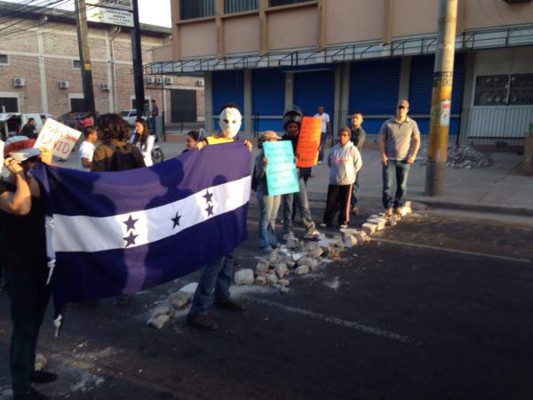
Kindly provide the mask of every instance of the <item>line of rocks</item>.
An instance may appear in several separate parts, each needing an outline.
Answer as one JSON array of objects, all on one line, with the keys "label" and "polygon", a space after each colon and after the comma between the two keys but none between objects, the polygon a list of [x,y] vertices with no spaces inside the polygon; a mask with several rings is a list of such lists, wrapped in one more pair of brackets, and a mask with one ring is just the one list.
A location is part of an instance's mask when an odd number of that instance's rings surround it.
[{"label": "line of rocks", "polygon": [[160,329],[169,323],[173,319],[178,318],[183,314],[183,310],[187,308],[191,301],[196,288],[196,284],[189,284],[178,291],[169,295],[166,300],[160,303],[150,311],[150,316],[147,322],[147,325]]}]

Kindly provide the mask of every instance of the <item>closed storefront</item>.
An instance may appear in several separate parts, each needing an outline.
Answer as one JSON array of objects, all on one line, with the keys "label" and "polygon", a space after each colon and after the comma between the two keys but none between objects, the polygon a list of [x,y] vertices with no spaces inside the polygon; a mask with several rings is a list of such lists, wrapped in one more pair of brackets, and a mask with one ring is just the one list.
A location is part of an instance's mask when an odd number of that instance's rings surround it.
[{"label": "closed storefront", "polygon": [[284,111],[285,91],[285,73],[278,69],[257,69],[252,72],[252,118],[254,126],[253,129],[255,133],[267,130],[282,131],[282,126],[281,117]]}]

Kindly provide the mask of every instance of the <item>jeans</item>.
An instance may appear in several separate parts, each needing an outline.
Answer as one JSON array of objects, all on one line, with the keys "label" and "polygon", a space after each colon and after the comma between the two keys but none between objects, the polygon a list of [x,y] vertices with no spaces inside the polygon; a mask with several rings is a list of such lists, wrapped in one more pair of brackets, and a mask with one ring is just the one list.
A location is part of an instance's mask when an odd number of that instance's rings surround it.
[{"label": "jeans", "polygon": [[232,253],[220,258],[205,266],[194,295],[191,307],[189,314],[194,315],[206,315],[213,301],[226,301],[230,299],[230,294],[229,289],[233,280],[234,270],[234,259]]},{"label": "jeans", "polygon": [[359,202],[360,186],[360,176],[359,171],[357,174],[356,172],[356,177],[355,181],[353,185],[351,200],[351,206],[352,208],[358,206]]},{"label": "jeans", "polygon": [[320,143],[320,147],[319,152],[318,161],[323,161],[324,157],[325,150],[327,138],[327,132],[322,132],[321,134]]},{"label": "jeans", "polygon": [[260,215],[258,229],[260,244],[260,249],[268,249],[268,247],[275,247],[277,244],[277,240],[275,232],[275,227],[276,219],[281,202],[281,195],[269,196],[265,195],[261,190],[257,190],[256,194],[260,209]]},{"label": "jeans", "polygon": [[[383,167],[383,205],[385,209],[402,207],[404,205],[406,193],[408,173],[411,165],[406,162],[394,160],[388,160],[388,165]],[[393,181],[396,181],[396,190],[394,200],[392,196],[392,189]]]},{"label": "jeans", "polygon": [[293,228],[292,213],[293,215],[293,200],[295,200],[296,206],[299,210],[302,221],[306,229],[307,233],[311,233],[316,227],[311,216],[305,183],[301,177],[299,180],[299,192],[288,194],[282,196],[283,208],[283,234],[292,232]]},{"label": "jeans", "polygon": [[34,372],[34,366],[38,336],[50,296],[50,286],[46,285],[47,275],[47,270],[37,273],[13,273],[4,269],[6,288],[10,301],[11,318],[13,327],[10,350],[10,365],[13,393],[15,397],[28,392],[31,388],[31,377]]}]

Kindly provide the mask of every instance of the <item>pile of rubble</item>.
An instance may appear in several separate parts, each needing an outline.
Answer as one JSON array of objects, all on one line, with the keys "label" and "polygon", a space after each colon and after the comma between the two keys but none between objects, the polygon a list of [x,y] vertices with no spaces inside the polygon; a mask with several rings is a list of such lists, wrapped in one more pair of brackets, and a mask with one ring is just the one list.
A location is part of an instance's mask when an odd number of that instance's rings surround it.
[{"label": "pile of rubble", "polygon": [[[388,218],[383,213],[370,216],[360,229],[343,229],[332,238],[322,237],[318,242],[312,241],[301,241],[296,238],[291,239],[268,255],[259,259],[255,269],[241,269],[235,273],[234,280],[236,285],[247,286],[255,285],[264,287],[269,286],[283,293],[290,293],[290,284],[292,278],[308,274],[331,262],[339,260],[341,254],[345,249],[363,245],[371,241],[371,236],[377,232],[396,225],[401,218],[411,213],[411,202],[407,202],[401,210],[401,215],[394,215]],[[190,284],[172,294],[164,301],[151,310],[147,325],[160,329],[173,319],[182,316],[185,308],[189,305],[196,288],[196,284]]]},{"label": "pile of rubble", "polygon": [[483,168],[493,165],[493,161],[489,155],[480,152],[476,150],[470,146],[457,146],[448,150],[448,166],[459,169]]}]

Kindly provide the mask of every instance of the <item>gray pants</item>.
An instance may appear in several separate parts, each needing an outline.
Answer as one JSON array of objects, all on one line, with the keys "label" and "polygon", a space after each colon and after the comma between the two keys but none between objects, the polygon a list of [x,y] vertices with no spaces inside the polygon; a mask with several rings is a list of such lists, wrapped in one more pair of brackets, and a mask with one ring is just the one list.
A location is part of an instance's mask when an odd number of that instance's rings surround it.
[{"label": "gray pants", "polygon": [[294,203],[300,213],[301,218],[308,234],[316,228],[311,216],[306,188],[306,187],[302,178],[299,178],[299,185],[300,191],[297,193],[287,194],[282,196],[283,210],[283,225],[282,232],[285,234],[293,231],[293,224],[292,219]]}]

